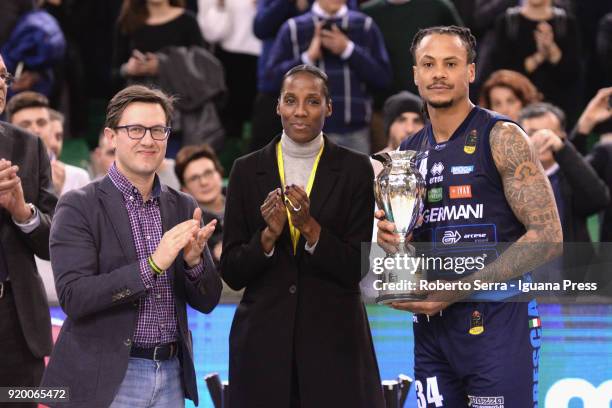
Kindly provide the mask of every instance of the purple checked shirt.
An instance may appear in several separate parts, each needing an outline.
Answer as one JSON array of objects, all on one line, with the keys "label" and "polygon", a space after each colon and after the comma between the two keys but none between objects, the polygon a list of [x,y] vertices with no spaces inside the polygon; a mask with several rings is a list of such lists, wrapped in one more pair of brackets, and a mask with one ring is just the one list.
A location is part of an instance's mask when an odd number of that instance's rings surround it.
[{"label": "purple checked shirt", "polygon": [[[167,273],[157,276],[151,269],[147,261],[148,257],[155,251],[161,240],[163,234],[160,208],[159,204],[161,187],[158,177],[156,176],[150,198],[145,203],[139,191],[118,170],[114,163],[109,171],[109,177],[122,194],[129,218],[133,238],[140,266],[140,272],[143,283],[148,290],[146,295],[139,299],[139,305],[138,318],[133,339],[133,343],[138,346],[148,348],[158,345],[176,341],[178,337],[173,288]],[[186,271],[189,279],[196,280],[203,274],[203,262]]]}]

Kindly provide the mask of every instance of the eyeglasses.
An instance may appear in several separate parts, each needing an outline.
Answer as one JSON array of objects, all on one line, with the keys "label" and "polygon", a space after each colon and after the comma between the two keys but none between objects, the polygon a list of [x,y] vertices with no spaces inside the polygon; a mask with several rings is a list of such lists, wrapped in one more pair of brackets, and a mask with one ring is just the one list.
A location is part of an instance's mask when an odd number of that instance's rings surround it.
[{"label": "eyeglasses", "polygon": [[5,83],[7,87],[10,87],[14,81],[14,76],[7,72],[5,73],[0,74],[0,79]]},{"label": "eyeglasses", "polygon": [[139,140],[143,138],[148,130],[152,138],[157,141],[163,141],[167,139],[171,131],[171,127],[159,126],[147,127],[140,125],[127,125],[123,126],[116,126],[115,129],[125,129],[129,138],[135,140]]},{"label": "eyeglasses", "polygon": [[211,169],[209,169],[198,175],[194,175],[188,178],[186,181],[187,184],[192,184],[201,180],[202,179],[208,180],[209,179],[214,175],[216,171]]}]

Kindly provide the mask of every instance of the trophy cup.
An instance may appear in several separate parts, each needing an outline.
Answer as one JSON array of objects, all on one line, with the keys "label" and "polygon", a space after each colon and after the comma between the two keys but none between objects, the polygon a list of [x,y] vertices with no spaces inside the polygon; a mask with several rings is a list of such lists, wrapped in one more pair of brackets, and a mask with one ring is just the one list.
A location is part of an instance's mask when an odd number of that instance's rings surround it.
[{"label": "trophy cup", "polygon": [[[426,189],[425,181],[417,167],[417,160],[421,160],[421,155],[417,151],[406,150],[402,151],[392,151],[374,155],[371,157],[383,163],[384,168],[375,179],[374,190],[376,202],[379,208],[385,211],[386,218],[395,224],[396,230],[400,240],[399,251],[396,257],[410,257],[415,255],[410,249],[406,247],[405,238],[413,229],[423,208]],[[385,269],[380,276],[383,283],[406,283],[411,282],[417,287],[420,280],[425,278],[423,268],[415,267],[411,269],[407,268]],[[406,301],[424,299],[414,290],[390,290],[384,287],[378,291],[376,302],[380,304],[388,304],[398,301]],[[388,253],[385,257],[391,257]],[[404,264],[412,264],[408,262]]]}]

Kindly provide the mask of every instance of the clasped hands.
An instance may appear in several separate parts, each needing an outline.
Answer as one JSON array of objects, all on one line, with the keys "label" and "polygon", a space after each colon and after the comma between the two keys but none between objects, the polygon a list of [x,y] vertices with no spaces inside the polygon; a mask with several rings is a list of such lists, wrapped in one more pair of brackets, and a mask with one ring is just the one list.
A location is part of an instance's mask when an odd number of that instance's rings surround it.
[{"label": "clasped hands", "polygon": [[260,208],[261,214],[266,224],[266,228],[262,232],[261,242],[265,252],[268,253],[273,249],[276,241],[281,234],[288,218],[287,211],[291,218],[291,222],[295,228],[297,228],[311,246],[317,242],[319,238],[321,228],[317,221],[310,215],[310,201],[308,196],[302,187],[293,184],[286,186],[284,193],[279,187],[269,193]]},{"label": "clasped hands", "polygon": [[315,31],[307,52],[308,58],[314,63],[322,57],[322,48],[328,49],[332,53],[338,56],[342,55],[351,40],[334,24],[331,26],[331,30],[325,29],[320,21],[315,24]]},{"label": "clasped hands", "polygon": [[183,251],[183,258],[188,267],[192,268],[198,265],[201,261],[201,255],[206,245],[208,240],[213,233],[217,222],[215,219],[201,228],[202,210],[196,207],[193,214],[193,218],[178,224],[164,234],[158,246],[155,251],[151,256],[155,264],[163,270],[168,270],[182,249]]},{"label": "clasped hands", "polygon": [[10,161],[4,159],[0,159],[0,206],[8,211],[16,222],[23,223],[30,219],[32,215],[30,207],[26,204],[20,177],[17,174],[19,167]]}]

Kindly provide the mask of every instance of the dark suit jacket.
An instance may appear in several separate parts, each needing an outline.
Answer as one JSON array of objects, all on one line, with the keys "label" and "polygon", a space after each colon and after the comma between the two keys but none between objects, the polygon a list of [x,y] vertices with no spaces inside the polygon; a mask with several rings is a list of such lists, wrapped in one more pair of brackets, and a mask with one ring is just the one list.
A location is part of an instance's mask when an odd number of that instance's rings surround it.
[{"label": "dark suit jacket", "polygon": [[584,280],[588,267],[594,259],[595,253],[587,227],[587,218],[592,215],[604,209],[610,202],[610,195],[609,190],[603,180],[599,178],[596,172],[575,148],[571,142],[565,142],[564,147],[555,154],[555,160],[559,164],[561,196],[563,200],[564,212],[561,222],[564,240],[564,251],[563,255],[565,271],[563,278],[580,282]]},{"label": "dark suit jacket", "polygon": [[42,141],[37,137],[4,122],[0,122],[0,158],[6,159],[19,166],[18,175],[21,179],[25,200],[37,206],[40,217],[40,224],[35,230],[28,234],[23,233],[13,222],[9,213],[4,208],[0,209],[0,238],[7,264],[19,321],[28,346],[34,356],[41,358],[51,353],[52,344],[50,314],[45,291],[34,260],[34,254],[43,259],[49,259],[49,230],[57,199],[52,190],[49,160]]},{"label": "dark suit jacket", "polygon": [[[80,189],[71,191],[61,197],[51,231],[50,246],[52,264],[59,301],[67,316],[42,381],[42,387],[69,386],[71,393],[70,404],[60,404],[61,407],[105,407],[110,405],[125,375],[138,313],[138,300],[145,293],[127,211],[121,193],[107,176]],[[180,349],[180,354],[186,397],[197,403],[198,399],[193,361],[192,339],[187,322],[186,303],[204,313],[211,312],[218,302],[222,285],[207,248],[204,254],[205,268],[203,276],[194,284],[186,277],[181,252],[168,272],[173,283]],[[164,232],[181,222],[192,217],[196,204],[191,197],[162,185],[160,208]]]},{"label": "dark suit jacket", "polygon": [[293,364],[298,375],[302,406],[322,408],[332,407],[375,408],[383,406],[379,374],[366,313],[361,298],[359,283],[362,277],[360,267],[360,243],[371,240],[373,205],[372,168],[367,157],[338,146],[326,139],[310,198],[311,202],[310,212],[322,227],[319,241],[312,256],[304,250],[305,240],[301,236],[294,257],[287,224],[276,244],[272,258],[265,257],[260,241],[260,234],[266,225],[260,213],[260,207],[269,192],[281,186],[275,152],[279,136],[264,148],[237,160],[231,172],[227,196],[224,229],[224,243],[221,261],[222,278],[234,289],[246,288],[233,320],[230,337],[230,406],[236,408],[287,408],[289,403]]}]

